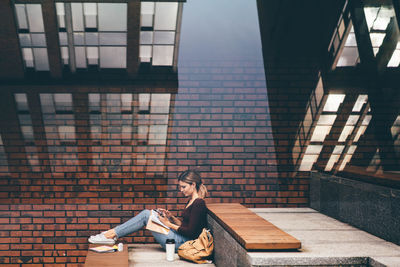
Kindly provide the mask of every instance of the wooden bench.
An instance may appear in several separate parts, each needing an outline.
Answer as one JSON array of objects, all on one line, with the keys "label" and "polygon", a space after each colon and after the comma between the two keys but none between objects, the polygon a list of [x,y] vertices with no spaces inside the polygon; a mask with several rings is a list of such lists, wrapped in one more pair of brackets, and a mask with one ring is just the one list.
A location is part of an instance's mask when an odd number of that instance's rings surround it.
[{"label": "wooden bench", "polygon": [[224,203],[220,204],[207,204],[209,215],[217,222],[244,248],[248,251],[255,250],[292,250],[301,248],[301,242],[295,238],[261,217],[242,205],[237,203]]},{"label": "wooden bench", "polygon": [[[128,267],[129,265],[128,248],[126,244],[125,243],[123,251],[120,252],[100,253],[89,250],[85,261],[85,267],[106,267],[110,266],[117,267]],[[98,245],[90,244],[89,248],[90,247],[97,247],[102,245]]]}]

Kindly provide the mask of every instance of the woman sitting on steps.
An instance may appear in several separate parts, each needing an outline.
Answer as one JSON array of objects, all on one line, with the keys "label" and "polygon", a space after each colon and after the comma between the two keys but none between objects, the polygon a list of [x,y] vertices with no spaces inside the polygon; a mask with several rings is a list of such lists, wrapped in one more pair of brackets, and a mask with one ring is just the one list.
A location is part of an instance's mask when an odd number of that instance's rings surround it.
[{"label": "woman sitting on steps", "polygon": [[[189,199],[186,206],[182,213],[182,221],[175,217],[166,209],[158,209],[162,212],[159,216],[160,221],[171,229],[167,235],[151,231],[152,234],[155,239],[162,247],[165,250],[166,239],[175,239],[175,250],[177,251],[180,245],[189,240],[196,239],[200,234],[207,224],[206,218],[207,210],[204,198],[208,192],[202,181],[200,176],[196,171],[188,170],[179,175],[178,179],[179,189]],[[146,226],[151,212],[150,210],[144,210],[123,224],[119,225],[114,228],[89,238],[89,243],[100,244],[114,244],[117,239],[135,232]]]}]

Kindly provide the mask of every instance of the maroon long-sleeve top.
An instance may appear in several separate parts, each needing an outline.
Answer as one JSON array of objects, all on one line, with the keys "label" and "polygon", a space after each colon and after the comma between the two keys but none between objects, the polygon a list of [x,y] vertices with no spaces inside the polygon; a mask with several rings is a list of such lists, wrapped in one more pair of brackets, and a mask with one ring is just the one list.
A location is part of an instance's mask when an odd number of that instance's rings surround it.
[{"label": "maroon long-sleeve top", "polygon": [[206,215],[207,213],[206,203],[205,203],[204,199],[198,198],[197,197],[191,205],[183,210],[182,215],[182,222],[181,226],[177,230],[177,232],[182,235],[191,239],[196,239],[207,225]]}]

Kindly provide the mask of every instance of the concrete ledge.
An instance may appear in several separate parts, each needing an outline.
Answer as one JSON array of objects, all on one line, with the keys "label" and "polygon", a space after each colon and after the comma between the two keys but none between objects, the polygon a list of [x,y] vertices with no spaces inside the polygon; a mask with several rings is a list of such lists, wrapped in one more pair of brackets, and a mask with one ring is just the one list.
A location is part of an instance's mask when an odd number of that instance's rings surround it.
[{"label": "concrete ledge", "polygon": [[310,208],[289,208],[285,209],[263,208],[259,209],[255,208],[252,211],[298,239],[302,242],[302,250],[295,252],[276,252],[272,251],[264,252],[247,252],[226,230],[208,215],[209,226],[213,233],[215,242],[214,259],[216,267],[235,266],[241,266],[245,267],[254,266],[260,267],[265,266],[332,266],[365,267],[369,266],[376,267],[400,267],[400,247],[349,225],[324,215]]},{"label": "concrete ledge", "polygon": [[312,172],[310,184],[310,206],[314,209],[373,234],[386,240],[400,245],[400,190],[393,188],[331,175],[316,172]]}]

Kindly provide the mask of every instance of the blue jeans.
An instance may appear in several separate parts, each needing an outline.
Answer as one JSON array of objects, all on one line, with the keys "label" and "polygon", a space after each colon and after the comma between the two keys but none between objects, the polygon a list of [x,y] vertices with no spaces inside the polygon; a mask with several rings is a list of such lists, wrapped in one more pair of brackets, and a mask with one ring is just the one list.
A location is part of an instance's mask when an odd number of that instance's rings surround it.
[{"label": "blue jeans", "polygon": [[[116,233],[118,238],[123,237],[139,230],[146,226],[150,215],[151,211],[146,209],[141,212],[137,215],[126,222],[122,224],[115,227],[114,229]],[[171,229],[167,235],[151,231],[152,234],[155,239],[162,247],[165,250],[166,239],[175,239],[175,252],[177,252],[179,246],[190,239],[183,236],[178,233],[174,230]]]}]

